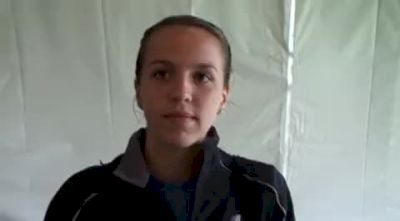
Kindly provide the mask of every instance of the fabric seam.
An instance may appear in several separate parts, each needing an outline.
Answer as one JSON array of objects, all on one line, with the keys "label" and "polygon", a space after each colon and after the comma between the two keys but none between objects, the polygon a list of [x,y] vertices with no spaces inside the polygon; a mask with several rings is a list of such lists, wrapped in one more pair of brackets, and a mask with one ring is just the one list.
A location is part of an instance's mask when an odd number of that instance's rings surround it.
[{"label": "fabric seam", "polygon": [[87,197],[81,205],[79,209],[77,211],[73,217],[72,221],[75,221],[78,217],[83,207],[91,200],[96,196],[99,194],[97,193],[93,193]]}]

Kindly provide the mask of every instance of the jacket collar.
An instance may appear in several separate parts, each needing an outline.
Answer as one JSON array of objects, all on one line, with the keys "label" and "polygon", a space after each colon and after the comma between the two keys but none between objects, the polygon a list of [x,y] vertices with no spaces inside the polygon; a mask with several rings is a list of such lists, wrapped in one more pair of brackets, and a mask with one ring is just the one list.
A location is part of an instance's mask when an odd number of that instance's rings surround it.
[{"label": "jacket collar", "polygon": [[147,168],[142,152],[142,148],[140,147],[144,145],[145,137],[146,133],[144,128],[141,128],[132,135],[128,143],[125,153],[123,154],[117,167],[114,171],[114,175],[118,177],[127,182],[143,188],[145,187],[149,179],[150,175]]},{"label": "jacket collar", "polygon": [[[133,184],[142,188],[146,187],[150,177],[150,174],[145,162],[143,155],[144,147],[146,136],[146,128],[141,128],[132,135],[130,139],[125,152],[122,156],[120,160],[119,164],[113,172],[116,176],[129,183]],[[207,134],[206,139],[202,142],[202,146],[204,151],[204,159],[202,167],[199,176],[199,181],[207,178],[214,168],[216,163],[219,163],[218,154],[218,150],[217,145],[219,141],[219,137],[215,128],[216,127],[211,127]]]},{"label": "jacket collar", "polygon": [[[192,216],[192,220],[205,220],[229,195],[230,189],[230,181],[231,171],[226,167],[222,161],[222,152],[217,146],[219,139],[216,129],[212,126],[207,134],[206,139],[203,141],[202,146],[204,150],[204,160],[198,177],[196,186],[194,204]],[[122,156],[119,164],[114,171],[114,174],[123,180],[127,182],[143,188],[147,186],[150,176],[149,172],[142,154],[145,140],[146,132],[144,127],[133,134],[130,140],[125,153]],[[228,158],[224,155],[224,162]]]}]

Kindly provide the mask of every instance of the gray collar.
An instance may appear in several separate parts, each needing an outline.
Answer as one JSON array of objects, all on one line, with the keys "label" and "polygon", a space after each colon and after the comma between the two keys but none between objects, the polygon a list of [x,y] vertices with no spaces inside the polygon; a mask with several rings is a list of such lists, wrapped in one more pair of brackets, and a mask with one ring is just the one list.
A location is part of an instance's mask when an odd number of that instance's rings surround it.
[{"label": "gray collar", "polygon": [[125,152],[122,157],[119,164],[115,170],[114,169],[114,174],[120,178],[125,181],[143,188],[145,187],[149,179],[150,175],[147,168],[142,152],[141,147],[141,142],[144,142],[145,138],[145,129],[142,128],[133,134],[130,139]]},{"label": "gray collar", "polygon": [[[132,135],[127,146],[126,150],[121,159],[119,164],[113,173],[118,177],[127,182],[133,184],[142,188],[146,187],[150,177],[150,174],[146,165],[143,155],[143,149],[145,141],[146,135],[146,130],[143,128],[141,128]],[[209,163],[213,157],[213,153],[216,146],[219,140],[218,135],[214,127],[211,127],[207,134],[206,138],[202,145],[204,149],[204,160],[202,168],[200,174],[200,176],[205,173],[208,173],[209,168],[208,167]]]}]

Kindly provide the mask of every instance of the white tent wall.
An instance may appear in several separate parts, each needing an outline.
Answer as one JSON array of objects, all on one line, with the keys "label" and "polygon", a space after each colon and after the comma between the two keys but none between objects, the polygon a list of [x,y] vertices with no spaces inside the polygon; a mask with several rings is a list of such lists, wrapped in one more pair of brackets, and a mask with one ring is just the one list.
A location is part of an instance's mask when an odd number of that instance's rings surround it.
[{"label": "white tent wall", "polygon": [[375,50],[374,59],[372,66],[372,72],[370,98],[369,118],[367,142],[365,149],[365,169],[363,213],[366,221],[381,220],[394,221],[400,219],[400,193],[399,189],[400,185],[400,163],[399,159],[400,153],[400,1],[383,1],[379,1],[378,10],[378,14],[376,22]]},{"label": "white tent wall", "polygon": [[[149,1],[131,0],[93,0],[89,1],[43,0],[0,0],[0,175],[0,220],[41,220],[50,199],[65,179],[76,171],[102,161],[107,162],[123,151],[131,133],[144,124],[142,114],[134,106],[134,92],[133,88],[134,66],[139,41],[144,29],[164,16],[183,13],[197,15],[210,20],[223,28],[232,44],[234,67],[231,102],[217,123],[221,138],[221,147],[231,152],[274,164],[284,172],[291,188],[298,220],[389,220],[400,220],[400,178],[398,174],[400,147],[400,0],[344,0],[332,1],[296,0],[293,84],[288,85],[288,64],[287,40],[289,0],[218,0],[153,0]],[[284,112],[287,104],[290,116]],[[285,135],[290,139],[283,142]]]},{"label": "white tent wall", "polygon": [[294,150],[291,154],[290,164],[293,171],[289,178],[292,182],[294,198],[300,200],[296,202],[297,214],[304,220],[361,220],[363,197],[363,180],[365,151],[367,140],[369,104],[371,87],[372,68],[374,53],[375,30],[377,11],[377,1],[372,0],[336,1],[321,1],[306,0],[297,2],[297,8],[294,74],[292,93],[293,97],[291,143]]},{"label": "white tent wall", "polygon": [[400,0],[377,0],[327,1],[302,0],[297,2],[296,14],[295,57],[293,77],[291,118],[289,172],[288,176],[293,191],[298,217],[302,220],[400,220],[399,190],[394,187],[399,185],[399,173],[400,165],[398,161],[400,144],[398,123],[400,115],[398,111],[399,96],[400,26]]},{"label": "white tent wall", "polygon": [[[97,2],[74,4],[67,1],[1,1],[3,13],[7,15],[1,20],[7,29],[2,29],[2,44],[7,45],[6,50],[1,52],[5,65],[1,67],[1,79],[7,87],[2,89],[1,111],[7,114],[1,116],[1,172],[6,175],[1,177],[0,200],[2,220],[38,220],[43,214],[45,202],[49,200],[49,191],[54,191],[63,176],[87,164],[89,159],[95,159],[110,146],[110,128],[108,123],[106,81],[101,18]],[[15,128],[13,134],[9,134],[8,124]],[[2,105],[13,102],[14,106]],[[5,130],[7,136],[2,137]]]}]

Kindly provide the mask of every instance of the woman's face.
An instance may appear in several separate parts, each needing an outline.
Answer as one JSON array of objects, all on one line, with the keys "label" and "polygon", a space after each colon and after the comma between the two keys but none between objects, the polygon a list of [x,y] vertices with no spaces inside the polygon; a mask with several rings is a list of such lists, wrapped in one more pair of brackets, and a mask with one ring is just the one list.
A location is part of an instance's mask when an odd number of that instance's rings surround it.
[{"label": "woman's face", "polygon": [[224,55],[219,40],[206,30],[200,28],[180,25],[170,25],[153,32],[146,44],[140,81],[136,89],[139,106],[143,109],[147,124],[147,132],[155,142],[164,145],[170,145],[184,148],[201,141],[215,120],[220,109],[226,104],[229,90],[224,85]]}]

